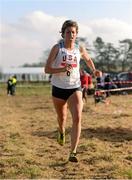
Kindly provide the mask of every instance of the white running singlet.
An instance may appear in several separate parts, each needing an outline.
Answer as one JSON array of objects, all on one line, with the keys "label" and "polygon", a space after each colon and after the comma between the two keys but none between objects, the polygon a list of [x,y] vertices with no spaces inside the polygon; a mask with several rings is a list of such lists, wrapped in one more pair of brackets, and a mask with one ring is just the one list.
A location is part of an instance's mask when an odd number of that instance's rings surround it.
[{"label": "white running singlet", "polygon": [[72,69],[70,73],[70,76],[67,75],[67,72],[64,72],[53,74],[52,73],[51,84],[59,88],[66,89],[71,89],[80,87],[81,84],[80,79],[80,54],[79,47],[76,43],[74,49],[72,51],[68,51],[68,50],[64,48],[64,43],[62,40],[59,44],[59,50],[56,58],[53,64],[53,66],[54,68],[65,67],[66,64],[68,64],[72,65]]}]

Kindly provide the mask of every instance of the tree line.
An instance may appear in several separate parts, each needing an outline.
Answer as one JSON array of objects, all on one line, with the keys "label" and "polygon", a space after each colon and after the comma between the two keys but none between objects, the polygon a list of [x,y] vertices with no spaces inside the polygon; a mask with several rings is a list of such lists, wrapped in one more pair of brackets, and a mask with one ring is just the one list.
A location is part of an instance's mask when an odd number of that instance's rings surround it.
[{"label": "tree line", "polygon": [[[105,43],[101,37],[97,37],[93,43],[91,47],[89,44],[87,38],[83,38],[79,37],[77,40],[78,43],[83,43],[94,62],[96,67],[102,71],[103,72],[116,73],[126,71],[132,71],[132,39],[126,39],[119,41],[118,46],[119,47],[115,47],[112,43]],[[43,67],[47,59],[50,49],[48,49],[43,51],[42,57],[40,57],[40,61],[37,63],[29,64],[27,63],[22,66],[25,67]],[[81,66],[85,66],[83,67],[88,71],[89,71],[86,66],[86,65],[82,60],[81,62]]]}]

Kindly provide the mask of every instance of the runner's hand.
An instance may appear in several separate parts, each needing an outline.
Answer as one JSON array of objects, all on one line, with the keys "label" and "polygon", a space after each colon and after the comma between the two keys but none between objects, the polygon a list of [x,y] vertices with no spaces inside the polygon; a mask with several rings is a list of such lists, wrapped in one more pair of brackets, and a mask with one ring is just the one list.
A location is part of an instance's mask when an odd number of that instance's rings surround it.
[{"label": "runner's hand", "polygon": [[95,77],[102,77],[102,72],[99,70],[94,70],[93,73]]}]

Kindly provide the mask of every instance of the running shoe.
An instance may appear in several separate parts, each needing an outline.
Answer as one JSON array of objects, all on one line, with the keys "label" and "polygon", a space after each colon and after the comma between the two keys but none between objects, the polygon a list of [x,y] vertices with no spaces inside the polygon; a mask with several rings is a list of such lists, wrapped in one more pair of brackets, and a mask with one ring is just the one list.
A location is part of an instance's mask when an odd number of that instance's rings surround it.
[{"label": "running shoe", "polygon": [[69,157],[69,161],[72,162],[78,162],[78,160],[76,156],[76,153],[71,152]]},{"label": "running shoe", "polygon": [[65,133],[60,133],[58,130],[58,134],[57,141],[62,147],[65,143]]}]

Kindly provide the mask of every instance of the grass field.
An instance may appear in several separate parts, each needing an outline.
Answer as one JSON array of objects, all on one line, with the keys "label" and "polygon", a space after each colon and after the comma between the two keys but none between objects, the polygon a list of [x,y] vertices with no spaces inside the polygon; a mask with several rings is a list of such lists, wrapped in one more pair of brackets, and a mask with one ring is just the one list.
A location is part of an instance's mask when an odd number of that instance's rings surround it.
[{"label": "grass field", "polygon": [[51,90],[49,85],[37,85],[33,86],[31,85],[27,86],[18,86],[16,96],[6,96],[6,86],[0,87],[0,179],[38,179],[42,178],[51,179],[124,179],[132,179],[132,95],[112,95],[110,98],[111,104],[107,105],[100,103],[95,106],[93,97],[89,95],[87,104],[84,105],[82,120],[82,132],[78,149],[79,163],[72,163],[67,161],[70,149],[70,137],[71,117],[69,112],[68,116],[66,130],[66,143],[63,147],[58,145],[56,141],[57,127],[56,114],[53,107],[51,96]]}]

